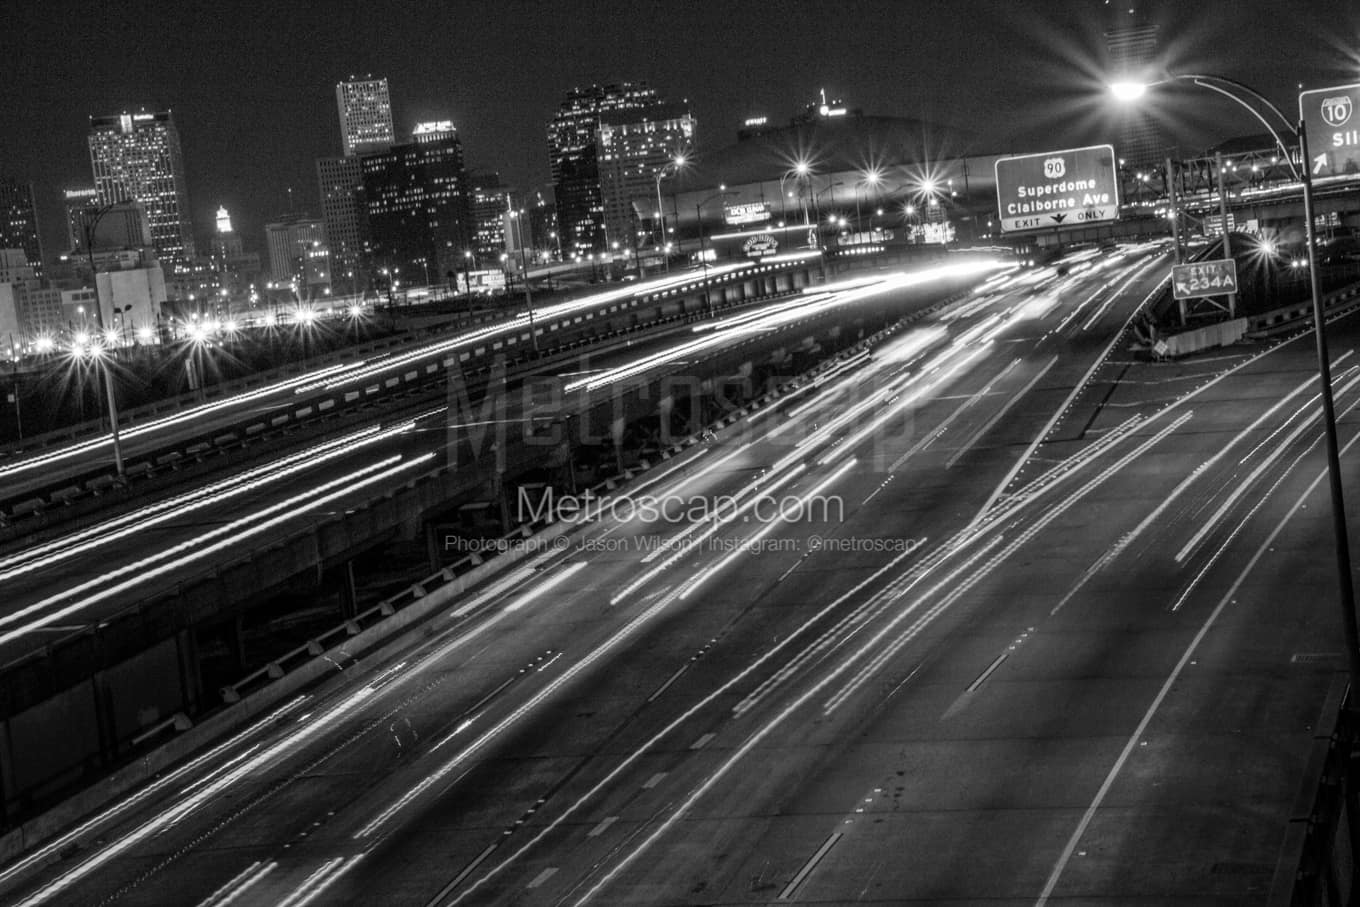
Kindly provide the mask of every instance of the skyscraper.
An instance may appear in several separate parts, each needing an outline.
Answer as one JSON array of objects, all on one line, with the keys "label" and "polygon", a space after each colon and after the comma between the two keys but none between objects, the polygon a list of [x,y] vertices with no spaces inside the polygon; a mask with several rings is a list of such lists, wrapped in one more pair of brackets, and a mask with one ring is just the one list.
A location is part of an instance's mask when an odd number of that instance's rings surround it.
[{"label": "skyscraper", "polygon": [[317,170],[326,240],[332,254],[332,277],[338,292],[355,293],[367,284],[363,277],[365,244],[367,237],[367,222],[363,199],[363,175],[359,156],[318,158]]},{"label": "skyscraper", "polygon": [[88,141],[97,198],[101,206],[134,200],[145,210],[157,258],[171,271],[182,269],[196,256],[179,134],[169,111],[148,113],[143,112],[93,118]]},{"label": "skyscraper", "polygon": [[678,155],[688,153],[693,145],[695,122],[686,103],[659,103],[650,106],[602,113],[597,138],[597,156],[606,235],[611,249],[616,242],[620,249],[634,249],[637,245],[637,234],[643,220],[650,222],[655,216],[656,174]]},{"label": "skyscraper", "polygon": [[499,173],[492,171],[474,171],[468,175],[469,191],[469,210],[473,233],[471,249],[476,257],[485,263],[495,261],[506,248],[505,216],[510,207],[509,190],[502,185]]},{"label": "skyscraper", "polygon": [[[1110,81],[1149,81],[1158,65],[1158,26],[1130,0],[1118,3],[1106,1],[1106,20],[1108,27],[1104,34],[1107,56],[1107,70]],[[1117,132],[1114,145],[1117,157],[1131,170],[1155,166],[1165,156],[1167,143],[1161,129],[1146,105],[1122,105],[1118,111]]]},{"label": "skyscraper", "polygon": [[399,271],[402,284],[431,284],[440,282],[448,271],[457,271],[463,268],[463,253],[471,247],[472,240],[466,177],[461,143],[455,132],[432,142],[414,142],[360,157],[369,234],[368,249],[372,267],[389,269],[389,275]]},{"label": "skyscraper", "polygon": [[657,94],[643,83],[624,83],[570,90],[548,126],[547,133],[550,162],[564,254],[603,250],[607,247],[596,140],[601,115],[607,112],[651,106],[659,102]]},{"label": "skyscraper", "polygon": [[386,149],[394,143],[395,139],[388,85],[386,78],[357,80],[351,76],[351,80],[337,83],[335,91],[343,144],[343,154],[347,156]]},{"label": "skyscraper", "polygon": [[276,282],[287,283],[296,279],[301,283],[318,283],[309,267],[314,256],[325,251],[324,225],[320,219],[304,214],[289,214],[266,226],[266,244],[268,249],[271,279]]},{"label": "skyscraper", "polygon": [[32,184],[12,179],[0,178],[0,249],[19,249],[23,251],[29,266],[33,268],[36,277],[42,278],[43,273],[43,256]]}]

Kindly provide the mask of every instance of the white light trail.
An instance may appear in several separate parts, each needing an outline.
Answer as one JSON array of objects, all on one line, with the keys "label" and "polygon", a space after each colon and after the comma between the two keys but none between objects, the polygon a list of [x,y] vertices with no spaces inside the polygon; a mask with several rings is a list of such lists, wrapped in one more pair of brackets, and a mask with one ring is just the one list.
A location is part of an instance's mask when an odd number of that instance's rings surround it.
[{"label": "white light trail", "polygon": [[[0,627],[7,626],[78,596],[81,600],[31,620],[26,626],[0,634],[1,644],[67,617],[87,607],[122,593],[136,586],[219,552],[344,496],[431,460],[436,454],[431,452],[404,462],[399,455],[386,458],[203,534],[195,539],[179,543],[155,554],[111,571],[0,617]],[[214,538],[220,540],[195,550],[189,550]],[[114,583],[118,578],[130,574],[130,578]],[[152,566],[173,557],[171,561]]]}]

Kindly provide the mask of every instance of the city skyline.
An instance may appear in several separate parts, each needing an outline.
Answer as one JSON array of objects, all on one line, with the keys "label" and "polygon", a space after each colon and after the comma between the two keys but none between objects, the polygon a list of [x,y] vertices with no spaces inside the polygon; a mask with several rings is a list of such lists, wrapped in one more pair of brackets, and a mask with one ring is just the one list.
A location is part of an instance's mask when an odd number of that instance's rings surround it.
[{"label": "city skyline", "polygon": [[[247,10],[202,15],[156,4],[133,4],[144,16],[60,15],[60,6],[17,11],[11,24],[37,60],[77,42],[90,50],[80,72],[48,72],[10,60],[1,91],[14,118],[0,145],[6,176],[34,184],[46,246],[56,248],[61,188],[89,181],[83,139],[90,117],[144,108],[173,110],[184,143],[192,222],[208,225],[219,203],[232,209],[249,246],[260,247],[265,223],[287,211],[290,187],[298,209],[320,211],[314,162],[342,147],[333,91],[337,82],[357,73],[388,79],[398,136],[419,120],[452,118],[465,144],[470,168],[500,170],[507,183],[525,190],[550,181],[541,131],[564,93],[574,87],[625,80],[643,81],[667,97],[689,98],[696,119],[705,124],[700,151],[730,144],[746,115],[765,115],[778,123],[797,113],[821,88],[870,114],[910,116],[975,132],[983,151],[1030,151],[1046,137],[1078,142],[1103,138],[1104,122],[1093,99],[1107,10],[1102,0],[1058,0],[1036,13],[1013,4],[972,3],[732,4],[678,8],[601,3],[542,29],[519,29],[497,4],[470,7],[456,24],[461,40],[446,39],[454,23],[433,6],[393,15],[372,39],[358,45],[344,30],[359,6],[342,4],[327,20],[271,8],[277,28],[253,32]],[[1274,29],[1234,28],[1231,48],[1222,45],[1222,22],[1235,16],[1243,26],[1264,20],[1265,3],[1150,5],[1162,28],[1168,65],[1224,72],[1261,86],[1284,108],[1298,83],[1315,86],[1351,81],[1357,64],[1345,47],[1360,18],[1337,0],[1317,4]],[[1181,116],[1171,123],[1173,136],[1189,142],[1220,129],[1244,132],[1233,111],[1210,107],[1201,117]],[[827,21],[845,31],[834,47],[822,45]]]}]

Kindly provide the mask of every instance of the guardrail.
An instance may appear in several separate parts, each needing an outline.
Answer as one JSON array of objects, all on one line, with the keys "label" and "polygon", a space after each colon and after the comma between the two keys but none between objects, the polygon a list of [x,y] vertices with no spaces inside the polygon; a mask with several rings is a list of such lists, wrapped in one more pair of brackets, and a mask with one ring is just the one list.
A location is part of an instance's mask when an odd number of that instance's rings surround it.
[{"label": "guardrail", "polygon": [[[379,399],[414,391],[442,380],[450,367],[468,365],[475,374],[491,366],[473,367],[475,361],[486,360],[498,353],[520,353],[509,360],[511,366],[532,359],[540,361],[546,356],[567,353],[612,339],[648,332],[666,324],[691,320],[704,314],[681,311],[642,323],[579,336],[553,345],[548,353],[529,353],[530,327],[498,338],[486,338],[390,376],[372,379],[357,389],[344,389],[299,401],[291,408],[212,435],[186,439],[180,448],[150,453],[146,459],[130,462],[121,481],[111,474],[100,474],[0,507],[0,531],[22,531],[48,510],[69,508],[81,499],[113,492],[130,481],[150,479],[161,469],[176,470],[189,461],[199,462],[249,443],[295,429],[296,424],[320,418],[339,407],[372,405]],[[568,314],[559,319],[533,326],[533,336],[553,340],[553,334],[602,321],[630,310],[679,299],[699,289],[743,282],[789,269],[774,265],[757,266],[713,277],[696,279],[665,289],[620,299],[588,311]],[[798,289],[789,289],[728,302],[718,299],[713,308],[727,310],[780,298]]]},{"label": "guardrail", "polygon": [[[1249,325],[1245,335],[1249,338],[1259,339],[1305,329],[1311,329],[1313,320],[1312,304],[1311,300],[1283,307],[1258,315],[1248,317]],[[1324,318],[1334,319],[1360,308],[1360,282],[1324,295],[1323,300]]]}]

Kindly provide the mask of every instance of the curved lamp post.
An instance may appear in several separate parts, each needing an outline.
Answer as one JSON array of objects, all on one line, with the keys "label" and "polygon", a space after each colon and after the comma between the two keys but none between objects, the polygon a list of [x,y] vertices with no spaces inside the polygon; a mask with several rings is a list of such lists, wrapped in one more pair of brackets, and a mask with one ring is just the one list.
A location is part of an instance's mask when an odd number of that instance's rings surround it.
[{"label": "curved lamp post", "polygon": [[[1227,97],[1251,113],[1268,131],[1282,152],[1292,176],[1302,184],[1317,363],[1325,433],[1325,444],[1341,609],[1352,693],[1360,692],[1360,634],[1355,609],[1348,536],[1342,487],[1329,358],[1316,257],[1314,206],[1306,130],[1302,121],[1294,123],[1263,95],[1242,83],[1226,77],[1197,74],[1178,74],[1148,83],[1122,82],[1109,86],[1117,98],[1127,101],[1139,99],[1151,88],[1173,82],[1188,82]],[[1303,167],[1296,166],[1280,133],[1268,118],[1245,98],[1250,99],[1274,116],[1297,145]]]},{"label": "curved lamp post", "polygon": [[[661,195],[660,182],[665,176],[672,175],[687,163],[684,154],[677,154],[673,159],[658,170],[655,177],[657,204],[660,232],[660,244],[667,273],[669,273],[669,242],[666,235],[664,212]],[[671,171],[669,175],[667,171]]]}]

